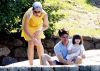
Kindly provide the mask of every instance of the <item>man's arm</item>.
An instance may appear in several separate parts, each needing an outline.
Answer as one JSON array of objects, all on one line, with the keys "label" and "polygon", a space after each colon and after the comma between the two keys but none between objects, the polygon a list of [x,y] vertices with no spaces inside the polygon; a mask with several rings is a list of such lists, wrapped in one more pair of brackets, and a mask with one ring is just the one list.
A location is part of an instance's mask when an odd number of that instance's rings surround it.
[{"label": "man's arm", "polygon": [[64,63],[62,64],[67,65],[67,60],[64,59],[62,55],[63,54],[58,54],[57,57],[61,63]]}]

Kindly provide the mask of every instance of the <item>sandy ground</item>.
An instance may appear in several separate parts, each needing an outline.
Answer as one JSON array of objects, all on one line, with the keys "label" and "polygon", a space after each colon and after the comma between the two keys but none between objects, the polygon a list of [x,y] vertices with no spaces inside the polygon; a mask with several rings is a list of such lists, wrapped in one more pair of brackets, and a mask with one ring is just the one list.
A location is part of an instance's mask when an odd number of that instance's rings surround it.
[{"label": "sandy ground", "polygon": [[[80,65],[98,65],[99,64],[100,66],[100,50],[88,50],[83,53],[87,56],[85,57],[87,58],[83,59],[83,63]],[[21,66],[31,66],[29,64],[29,60],[25,61],[14,63],[6,66],[9,66],[7,67],[12,66],[18,66],[16,67]],[[40,66],[40,62],[39,59],[34,59],[33,63],[35,67],[36,66]],[[56,59],[57,59],[55,56],[51,58]]]}]

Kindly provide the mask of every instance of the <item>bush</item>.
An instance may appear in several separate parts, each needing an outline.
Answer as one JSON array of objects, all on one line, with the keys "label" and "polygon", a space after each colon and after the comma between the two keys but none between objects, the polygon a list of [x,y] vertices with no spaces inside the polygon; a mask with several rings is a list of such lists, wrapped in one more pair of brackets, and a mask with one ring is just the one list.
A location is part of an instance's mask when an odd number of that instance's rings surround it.
[{"label": "bush", "polygon": [[[0,11],[1,9],[0,14],[0,32],[11,33],[13,33],[10,31],[14,30],[18,30],[15,32],[21,32],[22,19],[24,14],[28,9],[29,8],[32,6],[33,2],[37,1],[37,0],[1,0],[0,3]],[[58,6],[54,5],[49,5],[51,4],[45,5],[45,1],[43,0],[39,0],[38,1],[42,1],[41,2],[43,5],[44,10],[48,13],[49,21],[50,25],[49,29],[45,31],[45,33],[46,37],[50,37],[54,32],[54,23],[60,20],[64,15],[60,14],[55,14],[57,13],[53,14],[52,13],[53,11],[57,12],[59,10],[60,6],[56,5]],[[51,0],[47,0],[49,1]]]}]

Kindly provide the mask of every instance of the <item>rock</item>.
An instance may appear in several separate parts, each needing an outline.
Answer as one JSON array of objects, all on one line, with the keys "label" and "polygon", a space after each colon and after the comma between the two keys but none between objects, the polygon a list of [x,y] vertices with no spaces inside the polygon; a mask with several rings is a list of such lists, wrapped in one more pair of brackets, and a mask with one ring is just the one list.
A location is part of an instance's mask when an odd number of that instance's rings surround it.
[{"label": "rock", "polygon": [[100,43],[99,43],[95,45],[96,49],[100,49]]},{"label": "rock", "polygon": [[12,42],[13,44],[13,46],[17,47],[18,46],[22,46],[23,44],[23,42],[18,39],[16,39]]},{"label": "rock", "polygon": [[98,7],[99,9],[100,7],[99,8],[100,3],[100,0],[91,0],[92,4]]},{"label": "rock", "polygon": [[93,47],[95,46],[91,43],[87,41],[84,41],[83,43],[84,47],[86,50],[91,49],[95,48]]},{"label": "rock", "polygon": [[57,39],[55,43],[55,45],[61,40],[59,39]]},{"label": "rock", "polygon": [[6,46],[0,45],[0,48],[9,48]]},{"label": "rock", "polygon": [[32,71],[41,71],[41,67],[32,67]]},{"label": "rock", "polygon": [[34,59],[38,59],[39,57],[37,52],[35,53],[34,54]]},{"label": "rock", "polygon": [[58,66],[54,67],[54,71],[68,71],[69,68],[62,65],[63,66]]},{"label": "rock", "polygon": [[26,61],[28,59],[24,58],[19,58],[19,62],[22,61]]},{"label": "rock", "polygon": [[60,37],[56,35],[52,35],[51,38],[56,39],[58,39]]},{"label": "rock", "polygon": [[49,56],[51,56],[51,53],[48,53]]},{"label": "rock", "polygon": [[83,40],[92,41],[92,37],[88,36],[82,36]]},{"label": "rock", "polygon": [[48,51],[48,53],[54,53],[54,49],[47,49]]},{"label": "rock", "polygon": [[91,67],[91,71],[100,71],[100,65],[92,65]]},{"label": "rock", "polygon": [[14,57],[27,57],[27,49],[22,47],[18,48],[17,47],[14,51],[14,55],[13,53]]},{"label": "rock", "polygon": [[5,67],[0,67],[0,71],[7,71],[7,68]]},{"label": "rock", "polygon": [[18,67],[8,67],[8,71],[18,71]]},{"label": "rock", "polygon": [[91,69],[90,65],[79,65],[79,71],[90,71]]},{"label": "rock", "polygon": [[17,62],[17,60],[18,59],[7,56],[5,56],[2,61],[2,65],[4,66],[9,64]]},{"label": "rock", "polygon": [[19,70],[17,71],[31,71],[31,68],[29,67],[19,67]]},{"label": "rock", "polygon": [[52,52],[51,56],[55,56],[57,54],[53,53]]},{"label": "rock", "polygon": [[45,43],[46,47],[49,48],[54,48],[55,44],[54,45],[54,40],[50,39],[51,40],[46,40]]},{"label": "rock", "polygon": [[79,69],[79,67],[77,66],[69,66],[69,71],[78,71]]},{"label": "rock", "polygon": [[4,47],[5,48],[0,48],[0,56],[5,55],[3,56],[7,56],[10,52],[10,50],[8,48]]},{"label": "rock", "polygon": [[100,38],[93,37],[93,42],[96,43],[100,42]]},{"label": "rock", "polygon": [[48,66],[50,67],[42,67],[42,71],[54,71],[52,67]]},{"label": "rock", "polygon": [[44,53],[48,54],[48,52],[45,48],[44,51]]}]

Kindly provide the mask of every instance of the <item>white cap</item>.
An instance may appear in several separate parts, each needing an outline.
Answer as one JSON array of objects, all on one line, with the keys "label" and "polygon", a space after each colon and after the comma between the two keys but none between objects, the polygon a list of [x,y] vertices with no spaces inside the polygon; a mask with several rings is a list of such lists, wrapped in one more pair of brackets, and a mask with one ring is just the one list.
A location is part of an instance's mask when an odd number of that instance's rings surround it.
[{"label": "white cap", "polygon": [[37,8],[41,8],[42,10],[42,4],[39,2],[34,2],[32,6],[33,6],[33,9]]}]

